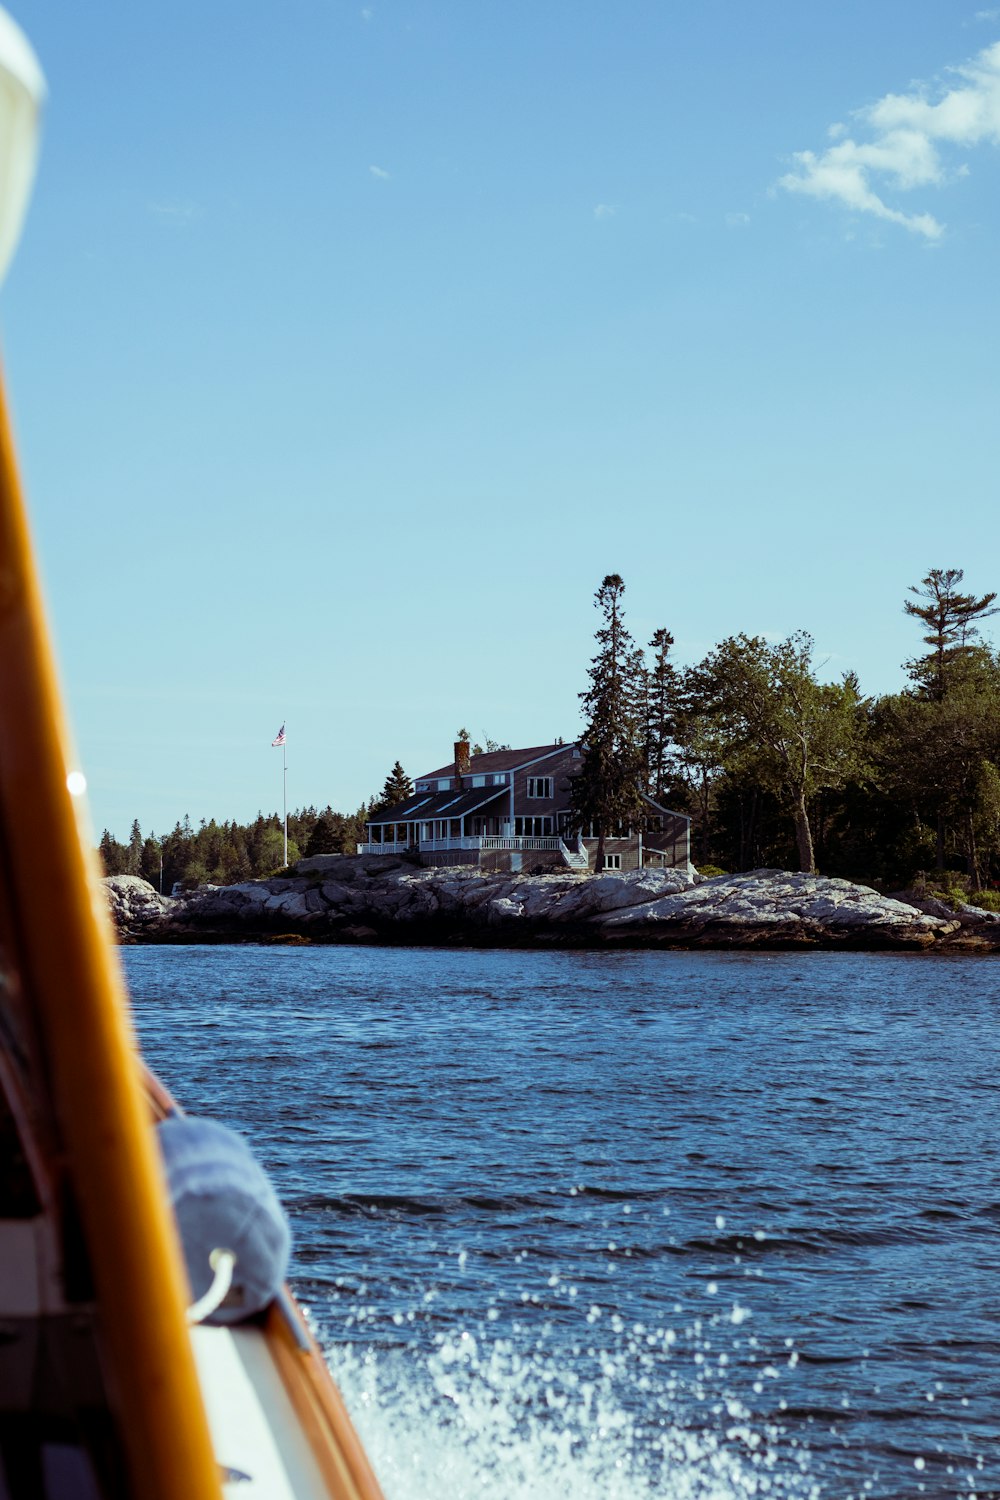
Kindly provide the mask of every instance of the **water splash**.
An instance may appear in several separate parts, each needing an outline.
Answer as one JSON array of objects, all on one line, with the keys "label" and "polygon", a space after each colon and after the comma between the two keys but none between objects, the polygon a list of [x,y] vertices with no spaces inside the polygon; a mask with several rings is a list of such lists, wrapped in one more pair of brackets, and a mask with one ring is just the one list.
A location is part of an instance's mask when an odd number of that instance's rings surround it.
[{"label": "water splash", "polygon": [[[809,1474],[809,1454],[776,1421],[756,1419],[743,1402],[722,1388],[717,1360],[709,1377],[703,1345],[710,1342],[700,1324],[682,1332],[620,1326],[609,1340],[570,1349],[543,1336],[531,1342],[482,1330],[435,1334],[431,1350],[337,1347],[328,1350],[329,1361],[389,1500],[466,1500],[487,1494],[494,1500],[704,1500],[741,1500],[747,1496],[784,1500],[815,1500],[821,1491]],[[678,1370],[678,1347],[692,1355],[693,1376]]]}]

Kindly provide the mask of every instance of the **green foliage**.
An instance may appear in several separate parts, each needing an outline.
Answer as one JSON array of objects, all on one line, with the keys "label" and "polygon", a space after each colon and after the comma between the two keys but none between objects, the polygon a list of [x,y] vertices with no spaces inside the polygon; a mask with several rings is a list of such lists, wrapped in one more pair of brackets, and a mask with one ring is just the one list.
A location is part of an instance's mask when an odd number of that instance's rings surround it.
[{"label": "green foliage", "polygon": [[969,904],[984,910],[995,912],[1000,912],[1000,889],[973,890],[968,897]]},{"label": "green foliage", "polygon": [[305,856],[309,858],[314,856],[338,852],[340,837],[340,828],[337,820],[342,815],[334,814],[329,806],[323,813],[318,816],[309,835],[305,848]]},{"label": "green foliage", "polygon": [[641,788],[645,778],[646,724],[646,674],[642,655],[624,624],[621,599],[625,586],[619,574],[606,575],[595,597],[595,606],[602,612],[603,622],[595,634],[598,650],[590,665],[590,684],[580,695],[585,723],[582,764],[572,783],[572,815],[576,827],[596,826],[598,839],[596,868],[603,868],[604,839],[618,827],[627,827],[635,823],[642,809]]},{"label": "green foliage", "polygon": [[137,819],[132,822],[127,858],[127,873],[137,875],[141,874],[141,866],[143,847],[143,839],[139,823]]},{"label": "green foliage", "polygon": [[472,744],[470,753],[473,757],[488,753],[492,753],[509,750],[511,746],[506,743],[501,743],[484,734],[484,743],[477,742]]},{"label": "green foliage", "polygon": [[110,876],[128,873],[128,864],[129,850],[113,838],[109,831],[105,829],[102,834],[98,849],[98,854],[105,873]]},{"label": "green foliage", "polygon": [[[196,831],[187,816],[170,833],[159,839],[152,835],[142,841],[138,873],[168,896],[176,884],[188,890],[202,884],[229,885],[276,875],[285,865],[282,822],[278,814],[260,815],[248,825],[203,821]],[[363,806],[350,816],[327,808],[319,815],[314,807],[288,814],[288,866],[295,864],[306,853],[354,854],[364,835],[364,822],[370,814],[370,806]],[[107,874],[129,873],[130,845],[121,845],[105,829],[98,851]]]},{"label": "green foliage", "polygon": [[653,657],[646,679],[646,741],[647,791],[655,800],[662,802],[674,785],[677,777],[677,757],[675,749],[680,691],[680,678],[676,667],[668,657],[674,642],[673,634],[661,627],[654,634],[649,644]]},{"label": "green foliage", "polygon": [[994,591],[979,597],[960,592],[958,587],[965,575],[962,569],[932,569],[922,580],[922,587],[911,586],[909,591],[917,600],[905,599],[903,607],[905,613],[923,622],[929,631],[922,640],[933,649],[928,655],[907,662],[907,669],[919,692],[936,701],[942,701],[959,678],[962,665],[983,650],[978,644],[978,622],[998,612],[992,605],[997,596]]},{"label": "green foliage", "polygon": [[[953,903],[974,900],[1000,911],[1000,894],[990,887],[1000,879],[1000,658],[978,635],[998,596],[963,594],[961,569],[933,569],[911,593],[904,610],[925,627],[926,654],[908,663],[908,691],[867,700],[852,673],[833,684],[819,681],[810,638],[801,631],[776,644],[744,633],[722,641],[701,661],[679,671],[671,659],[674,638],[664,627],[654,631],[645,660],[623,622],[621,576],[607,574],[595,598],[602,620],[582,702],[585,722],[582,770],[573,780],[576,826],[592,822],[606,834],[633,821],[640,808],[639,787],[693,819],[693,856],[702,872],[799,865],[892,890],[919,884]],[[98,850],[108,874],[137,872],[154,884],[168,893],[177,881],[229,884],[272,874],[283,866],[282,829],[277,814],[260,815],[250,824],[203,822],[196,831],[186,815],[168,834],[143,836],[136,820],[124,845],[105,829]],[[311,807],[288,814],[289,856],[355,852],[372,812],[408,797],[413,785],[397,759],[378,798],[349,813]],[[508,748],[486,737],[485,751]]]},{"label": "green foliage", "polygon": [[[411,778],[406,774],[398,758],[386,778],[378,804],[378,810],[392,807],[404,801],[413,794],[413,784]],[[468,733],[462,729],[457,737],[461,741],[468,742]]]},{"label": "green foliage", "polygon": [[752,778],[761,788],[774,794],[794,820],[800,869],[810,871],[815,865],[808,801],[821,788],[843,786],[856,767],[860,700],[857,683],[849,674],[839,685],[818,682],[812,666],[812,638],[803,631],[777,644],[743,634],[723,641],[701,664],[701,696],[714,704],[724,770],[737,777]]}]

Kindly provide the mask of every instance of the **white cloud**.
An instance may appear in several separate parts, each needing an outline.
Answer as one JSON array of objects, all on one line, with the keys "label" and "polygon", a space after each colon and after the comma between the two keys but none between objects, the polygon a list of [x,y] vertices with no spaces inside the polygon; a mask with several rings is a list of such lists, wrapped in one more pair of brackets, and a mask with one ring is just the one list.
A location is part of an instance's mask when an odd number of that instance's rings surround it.
[{"label": "white cloud", "polygon": [[372,8],[368,7],[363,7],[360,12],[360,15],[363,21],[367,23],[371,22],[374,16],[374,12]]},{"label": "white cloud", "polygon": [[147,206],[150,213],[161,220],[178,225],[185,224],[198,217],[201,211],[198,204],[190,200],[160,200],[149,202]]},{"label": "white cloud", "polygon": [[976,12],[974,19],[979,22],[994,22],[1000,19],[1000,8],[995,8],[991,9],[983,9]]},{"label": "white cloud", "polygon": [[725,215],[725,219],[726,223],[729,228],[741,228],[750,224],[751,220],[749,215],[743,212],[730,212]]},{"label": "white cloud", "polygon": [[958,81],[936,97],[922,84],[905,94],[890,94],[856,113],[854,135],[846,135],[844,126],[831,126],[828,134],[836,143],[819,152],[801,151],[793,154],[794,169],[779,180],[778,186],[788,191],[836,201],[849,208],[898,224],[930,241],[940,239],[945,227],[930,212],[906,212],[889,201],[888,194],[942,186],[963,172],[962,166],[949,170],[941,150],[948,147],[1000,146],[1000,41],[980,52],[975,58],[949,71]]},{"label": "white cloud", "polygon": [[617,210],[615,206],[603,203],[599,203],[594,208],[593,212],[596,219],[602,219],[616,216]]},{"label": "white cloud", "polygon": [[376,165],[370,165],[369,170],[373,176],[381,180],[386,180],[390,179],[390,173],[384,169]]}]

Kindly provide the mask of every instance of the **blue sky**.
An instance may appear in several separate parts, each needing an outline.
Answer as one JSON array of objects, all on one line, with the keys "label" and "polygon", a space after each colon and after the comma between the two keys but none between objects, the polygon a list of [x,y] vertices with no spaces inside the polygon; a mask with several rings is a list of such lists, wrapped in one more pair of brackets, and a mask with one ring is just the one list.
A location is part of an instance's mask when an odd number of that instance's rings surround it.
[{"label": "blue sky", "polygon": [[629,624],[641,642],[666,625],[684,664],[730,633],[812,632],[828,676],[855,668],[866,692],[895,691],[920,640],[901,600],[930,567],[963,567],[974,590],[997,588],[998,256],[1000,249],[1000,12],[928,0],[813,7],[787,3],[445,3],[225,0],[132,6],[35,0],[13,9],[44,65],[50,90],[36,193],[0,307],[8,382],[52,619],[98,831],[166,830],[182,815],[247,818],[281,805],[281,755],[269,743],[287,721],[290,803],[357,807],[399,758],[411,775],[447,760],[457,727],[519,745],[575,735],[603,574],[622,573]]}]

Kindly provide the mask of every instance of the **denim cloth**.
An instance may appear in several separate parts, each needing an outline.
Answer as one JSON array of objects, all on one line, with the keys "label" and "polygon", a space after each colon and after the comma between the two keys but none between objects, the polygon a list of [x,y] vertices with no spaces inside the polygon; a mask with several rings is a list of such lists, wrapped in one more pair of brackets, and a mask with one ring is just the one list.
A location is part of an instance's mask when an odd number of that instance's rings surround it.
[{"label": "denim cloth", "polygon": [[207,1118],[172,1115],[156,1127],[193,1297],[195,1301],[207,1292],[215,1275],[208,1259],[213,1249],[229,1249],[236,1257],[232,1286],[222,1305],[204,1321],[211,1323],[237,1323],[265,1307],[276,1295],[286,1275],[291,1243],[288,1221],[269,1179],[241,1137],[222,1124]]}]

